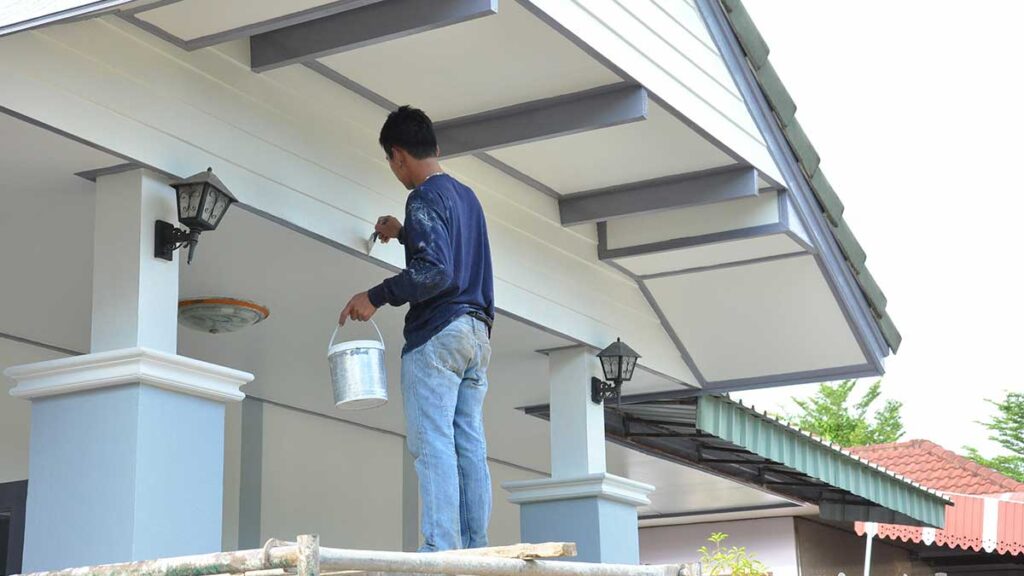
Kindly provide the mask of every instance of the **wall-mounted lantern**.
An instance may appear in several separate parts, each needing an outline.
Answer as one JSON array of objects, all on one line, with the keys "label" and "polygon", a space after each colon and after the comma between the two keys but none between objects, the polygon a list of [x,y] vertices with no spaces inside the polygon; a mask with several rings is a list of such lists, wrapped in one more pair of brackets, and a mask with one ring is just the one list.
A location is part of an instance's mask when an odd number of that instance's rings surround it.
[{"label": "wall-mounted lantern", "polygon": [[187,245],[189,249],[187,263],[191,264],[201,232],[215,230],[230,206],[237,200],[209,167],[207,171],[198,173],[188,178],[169,184],[175,189],[179,222],[189,230],[177,229],[173,224],[160,220],[156,221],[156,234],[155,257],[173,262],[173,251]]},{"label": "wall-mounted lantern", "polygon": [[618,338],[617,341],[598,353],[604,375],[607,382],[596,377],[592,379],[592,401],[598,404],[607,399],[620,399],[622,383],[631,380],[637,361],[640,357],[636,352]]}]

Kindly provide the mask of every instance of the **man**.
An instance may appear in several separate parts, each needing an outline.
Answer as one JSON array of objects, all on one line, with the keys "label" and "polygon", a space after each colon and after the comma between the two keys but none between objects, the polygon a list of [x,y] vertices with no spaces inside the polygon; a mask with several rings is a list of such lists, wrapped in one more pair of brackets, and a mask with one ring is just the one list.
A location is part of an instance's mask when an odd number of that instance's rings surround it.
[{"label": "man", "polygon": [[473,191],[442,171],[433,124],[423,111],[404,105],[389,115],[378,138],[394,175],[411,192],[407,198],[404,227],[394,216],[381,217],[374,228],[384,243],[394,238],[405,246],[406,270],[367,291],[353,296],[338,318],[341,325],[348,319],[366,321],[384,304],[396,306],[411,304],[405,320],[401,378],[409,450],[414,457],[422,509],[421,529],[425,540],[419,551],[433,551],[486,546],[491,503],[491,490],[481,409],[487,389],[487,369],[491,353],[489,338],[494,316],[493,281],[488,238],[483,210]]}]

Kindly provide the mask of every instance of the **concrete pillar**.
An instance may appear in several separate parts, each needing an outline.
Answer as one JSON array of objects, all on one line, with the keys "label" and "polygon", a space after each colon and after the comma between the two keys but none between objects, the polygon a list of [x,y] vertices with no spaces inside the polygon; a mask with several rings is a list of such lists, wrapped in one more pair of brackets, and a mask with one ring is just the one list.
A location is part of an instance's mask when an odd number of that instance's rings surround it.
[{"label": "concrete pillar", "polygon": [[224,444],[224,402],[243,399],[239,387],[253,379],[250,374],[176,355],[178,264],[153,258],[155,219],[177,222],[173,190],[153,174],[141,170],[100,177],[97,186],[91,354],[9,368],[5,374],[17,383],[10,394],[32,400],[29,480],[23,572],[217,551],[221,544]]},{"label": "concrete pillar", "polygon": [[177,346],[178,261],[170,262],[154,257],[155,238],[154,223],[158,220],[177,223],[177,212],[174,191],[163,181],[145,170],[136,170],[99,177],[96,184],[93,275],[93,306],[90,351],[97,352],[136,347],[141,347],[174,354]]},{"label": "concrete pillar", "polygon": [[588,349],[579,347],[552,352],[549,357],[552,475],[549,479],[505,483],[504,488],[510,492],[510,501],[521,505],[521,538],[523,542],[568,541],[577,542],[579,561],[634,564],[639,562],[637,507],[649,504],[647,496],[654,487],[606,473],[603,405],[592,403],[590,391],[591,378],[598,375],[599,363]]},{"label": "concrete pillar", "polygon": [[264,405],[262,401],[246,398],[242,403],[240,463],[238,534],[238,549],[252,549],[261,547],[265,541],[262,537],[262,468],[264,443],[263,422]]},{"label": "concrete pillar", "polygon": [[418,480],[415,469],[415,459],[407,449],[403,449],[402,502],[402,550],[406,552],[415,552],[419,549],[421,536],[420,531],[420,507],[418,487]]}]

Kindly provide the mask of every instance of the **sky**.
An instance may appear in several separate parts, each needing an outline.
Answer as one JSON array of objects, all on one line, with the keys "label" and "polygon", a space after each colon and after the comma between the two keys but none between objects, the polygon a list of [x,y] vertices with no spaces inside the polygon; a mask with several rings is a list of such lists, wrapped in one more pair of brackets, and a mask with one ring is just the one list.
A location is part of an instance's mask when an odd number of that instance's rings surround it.
[{"label": "sky", "polygon": [[[972,3],[944,0],[747,0],[743,1],[770,48],[770,59],[797,105],[797,117],[822,158],[821,167],[846,206],[844,216],[868,255],[867,266],[888,297],[888,310],[904,338],[898,354],[887,358],[882,397],[902,401],[906,439],[926,438],[958,452],[965,444],[996,452],[980,423],[996,413],[984,398],[1002,399],[1006,390],[1024,390],[1024,263],[1021,231],[1024,214],[1024,121],[1019,28],[1024,19],[1024,1],[994,0]],[[812,394],[814,385],[748,392],[734,395],[763,409],[792,411],[791,396]]]}]

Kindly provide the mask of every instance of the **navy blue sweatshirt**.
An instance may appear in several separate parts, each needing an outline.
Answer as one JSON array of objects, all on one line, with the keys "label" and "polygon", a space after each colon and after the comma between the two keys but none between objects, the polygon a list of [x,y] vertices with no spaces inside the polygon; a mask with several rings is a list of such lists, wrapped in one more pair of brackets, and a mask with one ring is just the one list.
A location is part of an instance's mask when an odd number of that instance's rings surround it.
[{"label": "navy blue sweatshirt", "polygon": [[404,334],[406,342],[402,355],[423,345],[457,318],[474,311],[483,313],[494,320],[493,277],[486,223],[480,203],[472,190],[445,173],[430,177],[411,192],[407,200],[404,226],[398,239],[405,247],[406,269],[369,290],[368,296],[372,304],[378,308],[385,304],[400,306],[410,302],[410,308],[406,316]]}]

